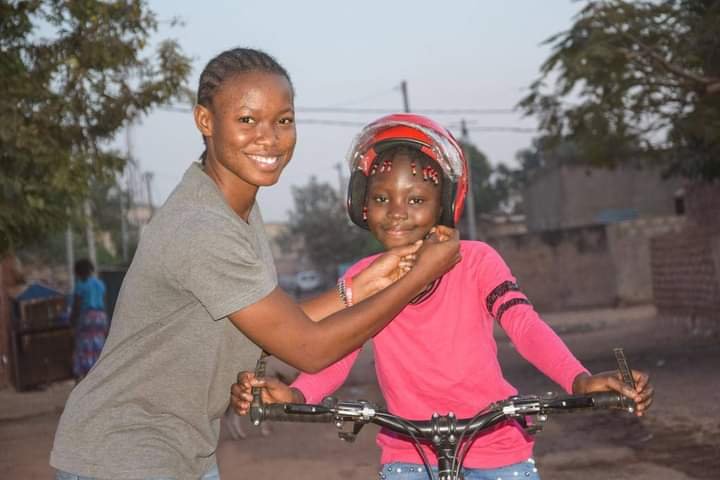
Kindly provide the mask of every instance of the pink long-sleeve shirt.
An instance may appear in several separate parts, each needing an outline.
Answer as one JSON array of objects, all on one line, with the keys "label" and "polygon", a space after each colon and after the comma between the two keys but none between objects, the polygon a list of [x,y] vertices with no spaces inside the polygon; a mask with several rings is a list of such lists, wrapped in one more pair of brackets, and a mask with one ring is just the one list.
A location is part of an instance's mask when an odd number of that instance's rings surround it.
[{"label": "pink long-sleeve shirt", "polygon": [[[443,277],[436,291],[422,303],[408,306],[387,326],[374,337],[374,353],[377,378],[389,411],[408,419],[429,419],[434,411],[444,415],[451,411],[460,418],[472,416],[491,403],[514,395],[518,392],[503,376],[497,356],[497,347],[493,334],[493,322],[499,322],[521,355],[570,394],[576,375],[587,371],[571,353],[562,341],[538,315],[518,288],[515,280],[506,264],[494,249],[482,242],[462,241],[461,246],[462,261]],[[532,454],[533,441],[515,422],[506,422],[477,438],[465,460],[465,466],[472,468],[495,468],[527,460]],[[292,385],[303,393],[308,403],[317,403],[342,385],[359,353],[359,349],[319,373],[300,375]],[[402,462],[421,463],[420,457],[409,439],[381,429],[376,440],[382,451],[381,463]],[[368,257],[353,265],[345,275],[352,276],[366,267],[375,257]],[[426,448],[427,457],[436,463],[436,457]]]}]

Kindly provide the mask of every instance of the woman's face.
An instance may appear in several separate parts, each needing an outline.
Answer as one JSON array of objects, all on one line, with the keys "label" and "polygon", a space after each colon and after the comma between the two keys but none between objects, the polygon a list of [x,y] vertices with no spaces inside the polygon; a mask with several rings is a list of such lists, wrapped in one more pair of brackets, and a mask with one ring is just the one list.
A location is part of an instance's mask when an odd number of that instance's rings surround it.
[{"label": "woman's face", "polygon": [[283,75],[261,72],[251,72],[238,74],[225,79],[214,95],[211,107],[197,106],[195,112],[196,125],[207,140],[207,163],[221,174],[222,178],[241,182],[253,187],[274,185],[292,156],[296,141],[293,94],[289,81]]},{"label": "woman's face", "polygon": [[371,232],[387,249],[410,244],[422,239],[438,222],[441,212],[441,187],[428,180],[423,180],[422,169],[418,164],[416,174],[412,175],[411,160],[406,154],[399,153],[393,157],[391,171],[378,171],[369,177],[366,197],[367,215],[367,223]]}]

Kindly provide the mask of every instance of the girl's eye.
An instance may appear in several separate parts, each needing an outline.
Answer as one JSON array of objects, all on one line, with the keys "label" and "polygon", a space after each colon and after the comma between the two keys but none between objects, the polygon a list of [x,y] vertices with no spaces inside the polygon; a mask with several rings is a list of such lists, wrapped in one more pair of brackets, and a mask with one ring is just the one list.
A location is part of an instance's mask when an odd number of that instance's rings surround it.
[{"label": "girl's eye", "polygon": [[383,196],[376,196],[372,199],[377,203],[383,203],[387,201],[387,198]]},{"label": "girl's eye", "polygon": [[412,198],[409,203],[412,205],[418,205],[423,203],[425,199],[421,198]]},{"label": "girl's eye", "polygon": [[249,124],[255,123],[253,117],[247,116],[243,116],[238,119],[240,123],[244,123]]},{"label": "girl's eye", "polygon": [[282,125],[291,125],[295,123],[295,119],[292,117],[288,117],[280,119],[279,123]]}]

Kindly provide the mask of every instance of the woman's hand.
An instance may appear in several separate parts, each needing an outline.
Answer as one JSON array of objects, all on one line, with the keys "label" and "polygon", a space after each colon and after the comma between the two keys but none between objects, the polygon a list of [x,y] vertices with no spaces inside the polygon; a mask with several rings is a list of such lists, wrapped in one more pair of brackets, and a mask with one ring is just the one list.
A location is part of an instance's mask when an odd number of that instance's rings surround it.
[{"label": "woman's hand", "polygon": [[424,279],[423,287],[451,269],[461,260],[459,234],[458,230],[443,226],[437,226],[430,234],[423,243],[422,247],[418,251],[414,266],[411,273],[413,274],[422,275]]},{"label": "woman's hand", "polygon": [[237,383],[233,384],[231,388],[231,403],[235,412],[239,415],[247,415],[252,401],[252,387],[261,387],[261,397],[264,404],[281,403],[304,403],[304,399],[299,391],[290,387],[273,377],[268,377],[261,379],[256,378],[253,372],[243,371],[238,374]]},{"label": "woman's hand", "polygon": [[420,240],[413,244],[388,250],[375,259],[370,265],[352,278],[353,298],[353,303],[356,303],[380,291],[404,276],[413,266],[417,257],[416,253],[423,243]]},{"label": "woman's hand", "polygon": [[652,404],[654,395],[654,388],[650,383],[648,374],[644,372],[633,370],[631,372],[636,385],[634,390],[623,382],[622,377],[619,371],[615,370],[596,374],[591,376],[584,373],[577,376],[573,383],[573,393],[578,394],[586,394],[595,392],[610,391],[616,391],[633,400],[636,403],[635,414],[642,417]]}]

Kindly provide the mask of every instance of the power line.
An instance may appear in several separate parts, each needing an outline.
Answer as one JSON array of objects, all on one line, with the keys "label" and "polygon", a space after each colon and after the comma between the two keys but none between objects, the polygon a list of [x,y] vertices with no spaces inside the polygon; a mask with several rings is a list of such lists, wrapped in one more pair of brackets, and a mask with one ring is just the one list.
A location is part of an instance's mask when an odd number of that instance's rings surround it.
[{"label": "power line", "polygon": [[[514,109],[506,108],[452,108],[450,109],[414,109],[413,113],[440,115],[463,115],[508,114],[518,114]],[[306,107],[300,106],[295,109],[298,112],[323,113],[360,114],[380,114],[396,112],[398,108],[364,107]],[[161,108],[161,110],[187,113],[192,111],[191,107],[177,106],[166,106]]]},{"label": "power line", "polygon": [[[344,120],[338,119],[299,118],[298,118],[295,123],[307,125],[318,125],[360,128],[367,125],[367,121]],[[495,126],[469,125],[466,127],[469,131],[478,132],[495,132],[518,133],[535,133],[537,129],[529,127]],[[181,113],[188,113],[192,110],[186,107],[169,106],[159,108],[160,110]],[[388,111],[375,110],[371,109],[362,109],[365,111],[373,110],[374,113],[388,113]],[[459,124],[452,124],[448,127],[455,131],[459,128]],[[415,110],[419,113],[422,110]]]},{"label": "power line", "polygon": [[[486,109],[473,108],[420,109],[413,109],[413,113],[440,115],[469,115],[504,114],[517,114],[516,110],[505,108],[484,108]],[[390,113],[398,110],[395,108],[381,108],[377,107],[373,108],[355,107],[308,107],[298,106],[295,111],[311,112],[314,113],[337,113],[350,114],[381,113]]]}]

